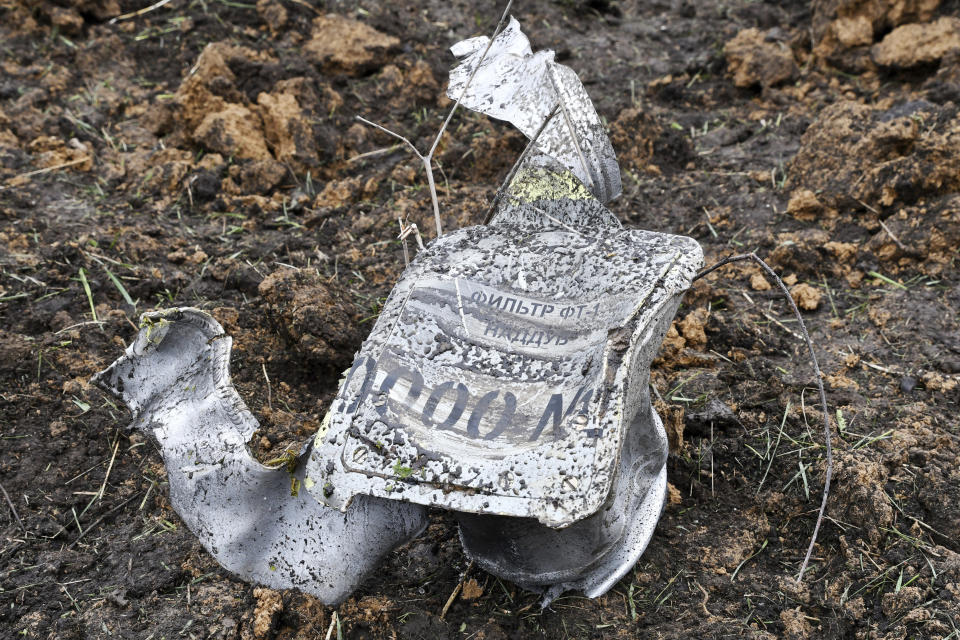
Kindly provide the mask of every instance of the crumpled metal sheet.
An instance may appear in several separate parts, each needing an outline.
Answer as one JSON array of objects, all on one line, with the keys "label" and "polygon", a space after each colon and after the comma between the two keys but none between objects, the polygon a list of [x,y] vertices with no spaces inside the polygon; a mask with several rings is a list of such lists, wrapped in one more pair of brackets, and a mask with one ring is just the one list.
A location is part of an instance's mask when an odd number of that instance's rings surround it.
[{"label": "crumpled metal sheet", "polygon": [[489,226],[460,229],[433,241],[401,276],[331,406],[327,428],[318,434],[306,470],[319,500],[346,509],[362,494],[407,501],[457,511],[464,551],[483,569],[550,597],[574,588],[594,597],[605,592],[636,562],[654,532],[666,495],[667,439],[649,399],[649,368],[684,291],[703,260],[698,243],[680,236],[625,229],[571,174],[532,168],[518,172],[506,202]]},{"label": "crumpled metal sheet", "polygon": [[[434,240],[404,271],[341,386],[321,429],[302,451],[291,470],[265,468],[251,458],[244,445],[257,426],[230,383],[228,367],[230,340],[210,316],[191,308],[145,315],[141,332],[122,358],[96,377],[96,382],[122,398],[134,412],[134,426],[155,434],[168,468],[173,506],[219,562],[239,576],[275,587],[298,587],[332,604],[343,599],[388,550],[416,535],[424,527],[427,506],[456,511],[465,553],[485,570],[545,595],[545,602],[570,588],[600,596],[632,567],[652,536],[665,500],[667,440],[649,397],[649,367],[683,295],[702,262],[702,250],[692,238],[623,228],[603,203],[620,192],[619,169],[599,119],[574,72],[553,62],[552,51],[534,53],[513,18],[478,66],[489,39],[474,38],[453,47],[464,62],[451,73],[451,97],[458,97],[475,68],[477,72],[462,101],[466,107],[510,121],[534,138],[548,115],[559,107],[510,181],[491,224],[458,230]],[[292,497],[291,481],[302,488]]]},{"label": "crumpled metal sheet", "polygon": [[545,50],[534,53],[517,20],[511,16],[508,25],[491,41],[485,36],[464,40],[451,47],[452,52],[462,63],[451,71],[447,94],[453,100],[460,98],[463,106],[492,117],[510,122],[529,138],[534,137],[547,117],[559,106],[559,111],[537,138],[536,145],[540,152],[555,159],[580,179],[602,204],[620,195],[622,189],[618,163],[602,123],[576,73],[568,67],[554,62],[554,51]]},{"label": "crumpled metal sheet", "polygon": [[244,579],[276,588],[298,588],[332,605],[343,601],[392,548],[420,534],[427,522],[423,506],[368,497],[358,500],[344,513],[318,503],[309,491],[301,489],[291,496],[292,485],[304,487],[304,462],[309,450],[304,451],[291,469],[265,467],[251,456],[245,445],[259,425],[232,386],[229,373],[231,339],[211,316],[197,309],[184,308],[143,315],[139,334],[120,359],[94,377],[93,382],[123,401],[135,415],[131,427],[153,435],[160,447],[169,481],[171,503],[186,525],[224,568]]},{"label": "crumpled metal sheet", "polygon": [[[594,514],[604,505],[618,477],[618,464],[634,415],[647,416],[649,402],[644,377],[682,294],[701,261],[698,243],[679,236],[624,229],[615,221],[600,225],[602,206],[587,193],[582,200],[541,198],[507,205],[489,226],[456,230],[433,242],[401,276],[333,402],[326,432],[317,437],[307,470],[321,501],[342,509],[357,495],[375,495],[463,512],[529,518],[552,528],[567,527]],[[554,192],[565,177],[541,172],[532,177],[540,190]],[[523,173],[516,182],[532,197],[537,191]],[[665,438],[655,452],[662,464]],[[653,422],[643,419],[645,432],[653,429]]]}]

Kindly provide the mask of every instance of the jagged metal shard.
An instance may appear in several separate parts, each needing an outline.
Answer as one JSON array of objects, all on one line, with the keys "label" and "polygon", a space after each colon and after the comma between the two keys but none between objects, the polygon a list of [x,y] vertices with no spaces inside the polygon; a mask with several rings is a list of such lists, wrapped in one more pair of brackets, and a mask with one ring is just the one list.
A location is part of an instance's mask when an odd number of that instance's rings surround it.
[{"label": "jagged metal shard", "polygon": [[665,501],[667,440],[649,397],[649,367],[683,294],[703,260],[700,246],[691,238],[623,228],[603,203],[620,193],[619,169],[599,119],[574,72],[553,62],[553,52],[533,53],[514,19],[494,41],[476,37],[453,47],[464,62],[451,73],[451,97],[462,97],[465,106],[512,122],[537,142],[508,185],[490,224],[458,230],[434,240],[405,270],[345,378],[319,432],[304,449],[291,474],[306,490],[290,496],[291,473],[257,464],[244,447],[256,425],[230,384],[227,363],[230,341],[211,317],[190,308],[145,316],[146,325],[127,354],[95,379],[133,408],[137,427],[152,430],[163,448],[175,508],[221,564],[242,577],[276,587],[296,586],[331,603],[340,602],[385,552],[421,531],[427,506],[456,511],[465,553],[483,569],[551,598],[570,588],[598,597],[634,565],[652,535]]},{"label": "jagged metal shard", "polygon": [[252,458],[245,444],[259,426],[233,387],[229,375],[230,338],[210,315],[195,309],[185,308],[143,315],[139,334],[120,359],[96,376],[93,381],[122,400],[133,412],[132,428],[151,434],[159,443],[168,476],[172,505],[192,532],[223,567],[243,578],[275,588],[295,587],[331,603],[344,600],[389,550],[417,535],[426,525],[425,511],[421,506],[372,498],[359,499],[345,514],[318,503],[307,490],[292,494],[293,477],[303,486],[305,450],[292,468],[267,468]]},{"label": "jagged metal shard", "polygon": [[554,159],[571,172],[604,204],[621,194],[620,172],[614,152],[598,115],[578,76],[572,69],[554,62],[554,51],[545,50],[534,53],[518,22],[511,16],[508,25],[491,41],[486,37],[477,37],[459,42],[450,49],[462,63],[451,71],[447,94],[450,99],[460,99],[463,106],[498,119],[509,121],[529,138],[534,137],[549,114],[559,106],[559,114],[549,122],[536,141],[537,150],[544,155]]}]

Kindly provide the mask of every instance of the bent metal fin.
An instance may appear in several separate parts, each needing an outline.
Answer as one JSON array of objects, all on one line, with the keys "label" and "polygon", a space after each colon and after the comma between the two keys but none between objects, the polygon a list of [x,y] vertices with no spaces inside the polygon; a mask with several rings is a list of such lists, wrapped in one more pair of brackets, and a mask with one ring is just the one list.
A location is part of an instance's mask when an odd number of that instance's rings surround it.
[{"label": "bent metal fin", "polygon": [[423,506],[363,496],[344,513],[317,502],[311,493],[304,471],[309,445],[290,467],[268,468],[250,455],[245,443],[259,425],[233,387],[229,373],[230,339],[216,320],[204,312],[193,308],[177,308],[142,316],[140,332],[122,357],[91,380],[127,404],[134,412],[134,427],[151,433],[158,442],[168,474],[171,503],[186,525],[223,567],[240,578],[275,588],[297,588],[331,605],[343,601],[390,550],[419,534],[427,524]]},{"label": "bent metal fin", "polygon": [[[553,158],[571,172],[604,204],[619,196],[622,190],[620,172],[614,151],[597,112],[576,73],[568,67],[554,62],[554,51],[545,50],[534,53],[517,20],[511,16],[508,24],[492,41],[484,36],[464,40],[451,47],[451,51],[462,62],[450,72],[447,96],[467,108],[511,123],[534,142],[538,151]],[[556,109],[556,115],[540,129]]]}]

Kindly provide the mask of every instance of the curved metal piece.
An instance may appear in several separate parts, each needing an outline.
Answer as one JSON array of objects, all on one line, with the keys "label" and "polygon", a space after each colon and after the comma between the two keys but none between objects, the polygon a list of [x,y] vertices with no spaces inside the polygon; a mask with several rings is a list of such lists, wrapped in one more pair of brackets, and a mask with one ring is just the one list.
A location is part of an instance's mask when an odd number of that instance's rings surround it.
[{"label": "curved metal piece", "polygon": [[309,454],[309,445],[289,467],[269,468],[252,458],[245,444],[259,425],[231,384],[229,369],[231,339],[211,316],[197,309],[183,308],[142,315],[140,332],[122,357],[92,379],[95,384],[122,400],[133,412],[132,428],[151,433],[160,445],[169,480],[171,502],[183,521],[221,565],[241,578],[276,588],[297,588],[333,605],[344,600],[391,549],[419,534],[427,524],[425,511],[421,506],[369,497],[358,500],[344,513],[318,503],[309,491],[297,489],[305,484],[304,464]]},{"label": "curved metal piece", "polygon": [[[534,53],[517,20],[511,17],[508,25],[494,39],[488,52],[489,37],[476,37],[456,43],[451,50],[462,62],[450,72],[447,95],[469,109],[510,122],[529,138],[536,138],[535,145],[540,152],[555,159],[581,181],[602,204],[619,196],[622,189],[619,168],[614,151],[601,121],[577,74],[571,69],[554,61],[554,51],[545,50]],[[559,114],[540,129],[555,108],[559,108]]]},{"label": "curved metal piece", "polygon": [[459,514],[461,538],[466,554],[482,568],[531,590],[546,592],[548,601],[563,591],[579,590],[589,597],[602,595],[633,566],[645,549],[656,527],[666,498],[666,467],[668,444],[662,422],[652,407],[649,395],[649,366],[661,343],[679,300],[678,294],[668,304],[663,313],[648,324],[636,324],[629,342],[615,334],[612,340],[620,345],[612,350],[607,367],[612,379],[608,379],[607,413],[625,424],[613,426],[623,430],[622,442],[606,499],[593,513],[561,529],[551,528],[528,518],[514,518],[491,515]]},{"label": "curved metal piece", "polygon": [[568,172],[541,165],[520,171],[491,225],[457,230],[431,243],[402,275],[334,400],[325,429],[318,435],[307,468],[319,500],[343,510],[362,495],[407,501],[457,512],[465,551],[481,568],[551,597],[570,588],[601,596],[638,560],[656,527],[666,492],[667,439],[649,399],[649,368],[684,292],[703,260],[699,245],[690,238],[621,228],[617,220]]},{"label": "curved metal piece", "polygon": [[645,431],[644,446],[621,458],[620,475],[608,500],[598,512],[564,529],[552,529],[529,519],[459,514],[460,538],[466,555],[481,568],[530,590],[545,594],[545,605],[562,592],[576,590],[591,598],[603,595],[634,565],[645,550],[653,534],[665,503],[667,486],[666,469],[667,444],[660,419],[652,409],[638,417],[637,431]]},{"label": "curved metal piece", "polygon": [[153,432],[163,451],[175,509],[220,563],[239,576],[275,587],[297,587],[330,603],[342,601],[386,552],[424,529],[426,506],[456,511],[465,553],[484,569],[551,598],[566,590],[578,589],[593,598],[604,593],[635,564],[652,536],[666,497],[667,439],[649,398],[649,367],[683,295],[702,261],[702,249],[692,238],[623,228],[604,203],[621,193],[620,174],[610,142],[588,96],[573,70],[555,63],[552,51],[534,52],[513,18],[495,39],[475,38],[453,46],[462,63],[451,72],[448,94],[469,108],[513,123],[533,141],[510,175],[487,225],[460,229],[430,242],[402,274],[345,378],[320,430],[287,469],[269,469],[252,459],[245,444],[258,425],[229,382],[230,339],[209,315],[191,308],[144,315],[140,334],[124,355],[94,381],[123,399],[134,412],[134,427]]}]

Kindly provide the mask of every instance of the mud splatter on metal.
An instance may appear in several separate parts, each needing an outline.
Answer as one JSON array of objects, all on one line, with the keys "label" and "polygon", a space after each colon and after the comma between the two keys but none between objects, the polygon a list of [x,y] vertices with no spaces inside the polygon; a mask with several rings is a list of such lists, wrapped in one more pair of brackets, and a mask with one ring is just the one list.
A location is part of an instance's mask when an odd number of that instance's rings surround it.
[{"label": "mud splatter on metal", "polygon": [[251,456],[245,445],[259,425],[232,386],[229,373],[229,357],[232,341],[213,318],[197,309],[185,308],[143,315],[139,334],[120,359],[94,378],[94,383],[120,398],[133,412],[132,428],[154,435],[160,446],[169,480],[171,503],[184,522],[222,566],[242,578],[275,588],[296,587],[329,603],[343,601],[389,550],[419,534],[426,525],[425,509],[416,505],[364,496],[343,514],[318,503],[307,490],[291,496],[291,475],[304,484],[305,449],[293,469],[264,467]]},{"label": "mud splatter on metal", "polygon": [[554,61],[554,51],[545,50],[534,53],[518,22],[512,16],[508,25],[494,39],[489,51],[482,57],[491,39],[484,36],[464,40],[451,47],[452,54],[461,59],[461,64],[451,71],[447,95],[454,100],[462,95],[461,105],[497,119],[509,121],[531,139],[555,107],[560,106],[560,115],[549,122],[537,140],[537,149],[545,155],[555,159],[587,186],[603,204],[621,194],[620,172],[614,152],[598,115],[581,82],[573,70]]},{"label": "mud splatter on metal", "polygon": [[[598,201],[575,188],[561,198],[572,176],[539,171],[519,174],[511,199],[488,226],[458,230],[432,243],[403,274],[343,383],[306,467],[319,500],[342,509],[363,494],[458,511],[464,550],[484,569],[529,588],[578,589],[593,597],[604,593],[636,562],[654,529],[665,499],[667,440],[649,399],[649,367],[681,297],[702,261],[700,246],[689,238],[622,228]],[[519,193],[550,194],[528,200]]]},{"label": "mud splatter on metal", "polygon": [[[510,182],[490,224],[458,230],[434,240],[405,270],[345,378],[318,434],[305,446],[293,469],[268,469],[251,458],[245,444],[257,426],[230,383],[228,367],[230,339],[209,315],[191,308],[146,315],[135,343],[95,381],[122,398],[135,413],[134,427],[153,432],[164,452],[174,508],[221,564],[243,578],[275,587],[298,587],[332,604],[341,601],[386,552],[422,530],[427,506],[456,511],[465,553],[485,570],[552,598],[570,588],[594,597],[604,593],[633,566],[651,538],[665,501],[667,439],[649,398],[649,367],[683,294],[703,260],[700,246],[691,238],[623,228],[603,203],[620,193],[619,169],[599,119],[574,72],[553,62],[553,52],[534,53],[513,19],[496,40],[464,97],[464,106],[510,121],[531,137],[559,103],[563,117],[552,119]],[[451,72],[451,94],[459,95],[488,41],[481,37],[454,46],[463,63]],[[291,474],[305,490],[290,495]]]}]

